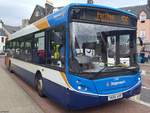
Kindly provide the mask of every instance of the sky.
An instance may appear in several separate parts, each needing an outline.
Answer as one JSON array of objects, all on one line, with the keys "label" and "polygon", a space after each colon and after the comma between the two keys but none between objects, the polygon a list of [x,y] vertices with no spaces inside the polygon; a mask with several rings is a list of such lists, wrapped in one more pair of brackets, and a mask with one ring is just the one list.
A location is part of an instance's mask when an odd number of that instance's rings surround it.
[{"label": "sky", "polygon": [[[40,5],[44,7],[44,5],[46,2],[46,0],[8,0],[0,0],[0,19],[2,19],[5,24],[16,26],[21,25],[22,18],[23,19],[29,19],[36,5],[36,4]],[[147,2],[147,0],[95,0],[95,4],[99,4],[112,7],[117,7],[115,8],[121,7],[132,6],[146,4]],[[70,3],[86,3],[87,0],[50,0],[48,1],[53,1],[54,6],[61,6],[66,5]]]}]

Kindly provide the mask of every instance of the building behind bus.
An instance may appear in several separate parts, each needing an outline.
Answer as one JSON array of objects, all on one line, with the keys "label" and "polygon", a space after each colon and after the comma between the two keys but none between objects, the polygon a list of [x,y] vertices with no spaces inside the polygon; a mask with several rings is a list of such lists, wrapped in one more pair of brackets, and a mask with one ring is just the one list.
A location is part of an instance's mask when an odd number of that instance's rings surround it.
[{"label": "building behind bus", "polygon": [[[148,61],[149,56],[148,58],[149,55],[150,57],[150,0],[147,0],[147,4],[143,5],[134,6],[128,7],[124,7],[120,9],[122,9],[130,12],[135,14],[136,15],[138,19],[137,24],[137,37],[138,37],[137,39],[138,45],[137,49],[138,47],[138,53],[143,55],[144,52],[145,60],[146,61]],[[141,46],[140,42],[141,40],[142,42],[143,40],[143,44]],[[139,40],[140,38],[140,41]]]},{"label": "building behind bus", "polygon": [[8,39],[9,37],[10,39],[10,35],[20,29],[20,27],[18,26],[12,26],[5,24],[1,19],[0,22],[0,54],[4,54],[5,46],[5,44]]}]

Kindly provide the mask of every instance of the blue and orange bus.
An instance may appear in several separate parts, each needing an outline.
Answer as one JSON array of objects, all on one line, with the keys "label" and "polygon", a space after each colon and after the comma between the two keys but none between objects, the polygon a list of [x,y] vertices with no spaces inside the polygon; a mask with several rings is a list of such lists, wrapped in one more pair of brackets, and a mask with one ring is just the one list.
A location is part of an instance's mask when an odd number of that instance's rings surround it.
[{"label": "blue and orange bus", "polygon": [[74,109],[79,109],[99,105],[111,101],[130,97],[139,94],[141,89],[141,80],[139,68],[136,58],[136,25],[137,19],[133,14],[117,9],[91,4],[71,4],[47,16],[13,34],[11,39],[7,41],[6,48],[7,54],[5,62],[9,70],[16,73],[24,80],[31,85],[35,87],[40,96],[46,96],[67,108]]}]

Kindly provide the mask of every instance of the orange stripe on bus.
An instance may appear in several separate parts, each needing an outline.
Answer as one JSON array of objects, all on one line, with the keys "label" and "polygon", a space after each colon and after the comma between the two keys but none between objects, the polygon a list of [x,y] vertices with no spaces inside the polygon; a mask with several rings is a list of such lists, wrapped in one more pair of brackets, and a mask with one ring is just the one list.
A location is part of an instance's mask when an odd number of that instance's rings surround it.
[{"label": "orange stripe on bus", "polygon": [[66,76],[64,72],[60,72],[61,75],[68,87],[71,88],[71,87],[67,80]]},{"label": "orange stripe on bus", "polygon": [[42,19],[34,23],[34,24],[37,28],[41,30],[44,29],[45,29],[49,27],[48,21],[46,19]]}]

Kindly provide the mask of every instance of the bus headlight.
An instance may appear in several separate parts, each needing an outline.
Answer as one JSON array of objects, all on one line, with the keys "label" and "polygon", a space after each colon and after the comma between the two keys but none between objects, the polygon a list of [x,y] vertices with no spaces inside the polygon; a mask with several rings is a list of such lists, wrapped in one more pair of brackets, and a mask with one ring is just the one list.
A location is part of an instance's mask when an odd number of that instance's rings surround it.
[{"label": "bus headlight", "polygon": [[82,85],[78,85],[78,87],[77,87],[79,91],[87,91],[87,87]]},{"label": "bus headlight", "polygon": [[138,81],[141,81],[141,79],[142,78],[138,77]]},{"label": "bus headlight", "polygon": [[79,80],[76,81],[77,87],[77,89],[80,91],[87,91],[89,89]]}]

